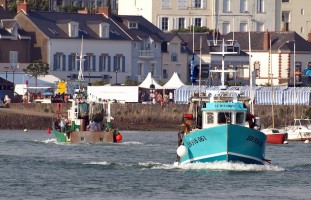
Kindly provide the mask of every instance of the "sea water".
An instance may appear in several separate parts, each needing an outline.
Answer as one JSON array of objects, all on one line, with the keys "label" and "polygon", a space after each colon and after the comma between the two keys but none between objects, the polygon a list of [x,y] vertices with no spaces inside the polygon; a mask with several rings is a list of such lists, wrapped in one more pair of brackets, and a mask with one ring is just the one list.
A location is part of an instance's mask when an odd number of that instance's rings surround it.
[{"label": "sea water", "polygon": [[88,200],[107,199],[119,200],[144,199],[263,199],[311,199],[311,144],[300,142],[292,142],[282,145],[267,145],[266,152],[266,158],[272,160],[272,164],[260,165],[247,165],[240,163],[229,163],[225,162],[189,164],[177,167],[173,164],[176,158],[177,140],[177,132],[135,131],[122,131],[123,142],[114,144],[67,144],[57,143],[52,135],[43,130],[39,131],[0,130],[0,199],[27,199],[31,200],[54,199],[84,199]]}]

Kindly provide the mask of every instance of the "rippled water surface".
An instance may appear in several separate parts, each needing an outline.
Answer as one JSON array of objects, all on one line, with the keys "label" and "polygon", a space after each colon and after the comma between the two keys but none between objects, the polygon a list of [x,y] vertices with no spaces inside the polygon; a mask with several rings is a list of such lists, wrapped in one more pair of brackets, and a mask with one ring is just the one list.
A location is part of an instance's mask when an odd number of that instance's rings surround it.
[{"label": "rippled water surface", "polygon": [[0,130],[0,199],[29,199],[33,200],[40,199],[85,199],[89,200],[100,199],[229,199],[311,199],[311,143],[307,144],[302,142],[291,142],[286,145],[267,145],[266,157],[272,160],[272,164],[263,166],[255,165],[236,164],[223,162],[200,164],[192,164],[176,167],[172,164],[176,158],[177,138],[177,132],[155,132],[151,131],[145,132],[122,132],[124,142],[115,144],[81,144],[77,145],[69,144],[62,144],[55,142],[52,134],[48,134],[44,131],[31,131],[25,132],[17,130]]}]

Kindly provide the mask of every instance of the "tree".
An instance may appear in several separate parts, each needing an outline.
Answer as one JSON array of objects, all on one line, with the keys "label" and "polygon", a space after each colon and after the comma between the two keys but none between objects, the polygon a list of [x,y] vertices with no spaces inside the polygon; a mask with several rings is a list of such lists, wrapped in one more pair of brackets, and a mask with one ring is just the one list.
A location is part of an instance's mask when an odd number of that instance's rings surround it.
[{"label": "tree", "polygon": [[23,71],[31,77],[34,77],[35,79],[35,86],[37,86],[37,79],[38,77],[43,75],[44,76],[48,74],[49,72],[49,65],[45,63],[44,62],[43,64],[41,60],[34,60],[33,63],[29,64]]},{"label": "tree", "polygon": [[[209,29],[210,28],[204,27],[194,26],[194,31],[194,32],[199,33],[206,33],[206,32],[210,33],[213,31]],[[189,33],[193,31],[192,29],[193,27],[191,26],[187,27],[189,28],[179,29],[173,30],[170,32],[189,32]]]},{"label": "tree", "polygon": [[[49,0],[29,0],[27,1],[30,10],[43,11],[48,11],[49,9]],[[15,0],[8,0],[7,3],[8,10],[12,13],[16,14],[17,10],[16,9],[16,5],[17,1]],[[21,2],[23,2],[23,0],[18,1]]]}]

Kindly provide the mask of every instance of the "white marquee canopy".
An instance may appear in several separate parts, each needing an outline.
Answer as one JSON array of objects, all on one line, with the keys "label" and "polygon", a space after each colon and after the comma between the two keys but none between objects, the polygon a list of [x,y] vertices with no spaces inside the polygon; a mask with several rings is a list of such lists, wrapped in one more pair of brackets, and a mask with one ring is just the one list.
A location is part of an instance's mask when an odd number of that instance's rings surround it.
[{"label": "white marquee canopy", "polygon": [[141,88],[143,88],[150,89],[150,85],[153,84],[155,87],[155,89],[163,89],[163,86],[162,86],[153,79],[151,75],[151,72],[149,72],[147,76],[143,82],[138,86]]},{"label": "white marquee canopy", "polygon": [[185,85],[180,79],[177,73],[178,72],[174,72],[172,76],[168,82],[163,86],[163,89],[177,89]]}]

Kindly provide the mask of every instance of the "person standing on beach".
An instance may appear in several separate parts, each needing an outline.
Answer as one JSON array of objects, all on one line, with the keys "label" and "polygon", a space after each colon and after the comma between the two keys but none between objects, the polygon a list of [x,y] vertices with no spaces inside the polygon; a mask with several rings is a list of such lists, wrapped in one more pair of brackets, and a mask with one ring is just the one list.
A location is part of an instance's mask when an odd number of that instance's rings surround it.
[{"label": "person standing on beach", "polygon": [[173,95],[173,94],[170,90],[169,95],[169,102],[172,103],[174,102]]}]

